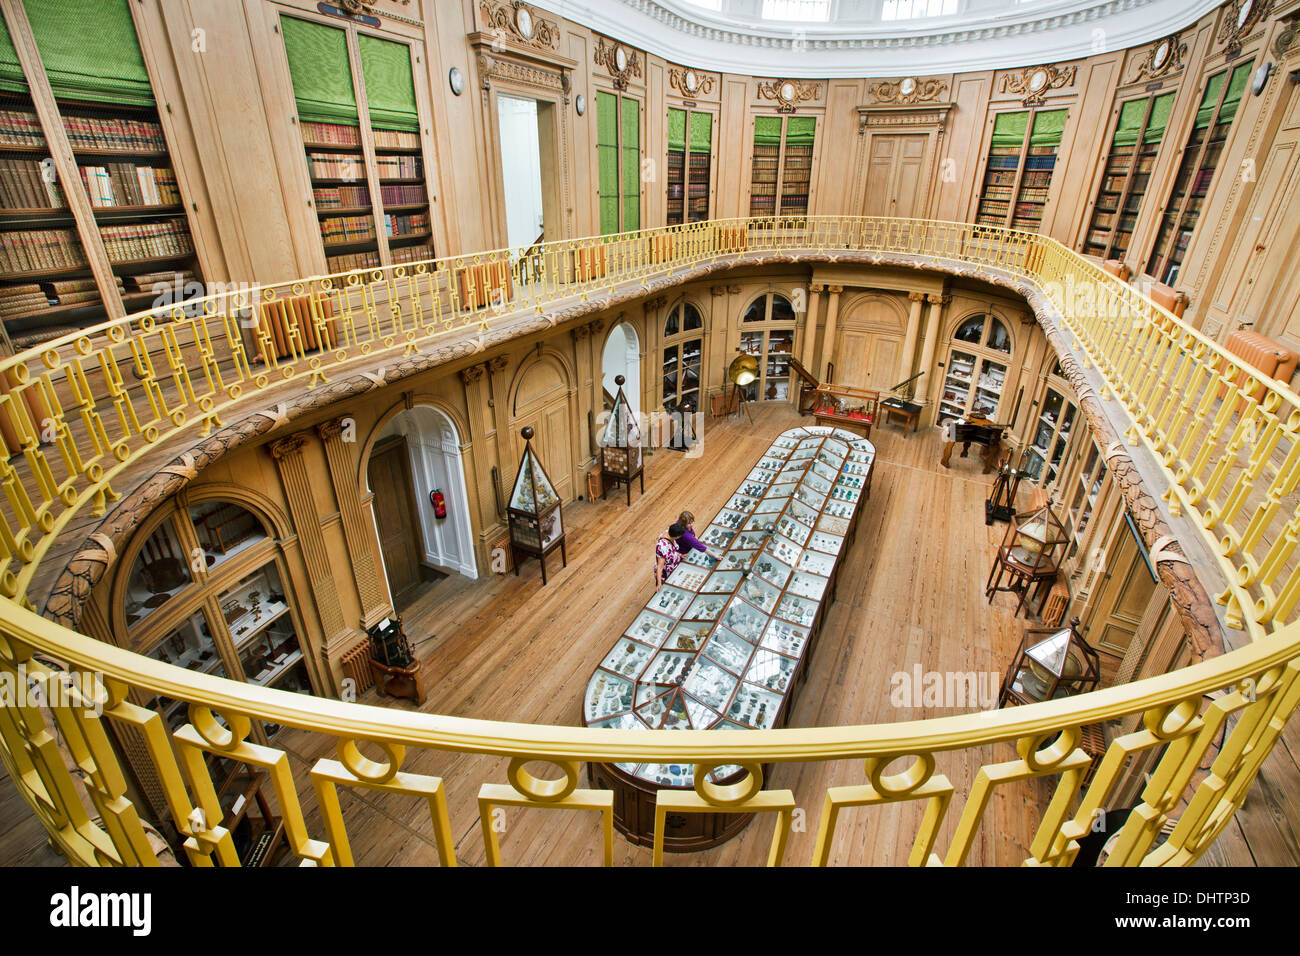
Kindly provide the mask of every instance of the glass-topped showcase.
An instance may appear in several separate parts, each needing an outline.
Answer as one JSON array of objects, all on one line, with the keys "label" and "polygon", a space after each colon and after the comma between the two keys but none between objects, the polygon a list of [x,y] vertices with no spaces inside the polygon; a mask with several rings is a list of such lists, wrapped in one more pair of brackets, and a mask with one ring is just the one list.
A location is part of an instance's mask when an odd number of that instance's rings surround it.
[{"label": "glass-topped showcase", "polygon": [[546,473],[531,443],[535,433],[531,426],[525,426],[521,431],[525,444],[515,482],[512,488],[508,510],[510,539],[515,569],[518,576],[521,557],[536,557],[541,561],[543,585],[547,582],[546,556],[558,548],[567,567],[561,502],[554,485]]},{"label": "glass-topped showcase", "polygon": [[[587,726],[632,729],[767,729],[780,726],[824,604],[832,590],[839,557],[846,548],[862,498],[868,494],[875,451],[870,442],[843,429],[811,425],[787,431],[777,437],[699,538],[721,552],[720,560],[693,550],[649,599],[589,679],[582,704]],[[648,786],[689,787],[694,783],[691,764],[619,764],[617,770]],[[736,774],[737,767],[721,767],[710,775],[715,782]]]},{"label": "glass-topped showcase", "polygon": [[602,484],[602,500],[611,483],[625,485],[627,493],[627,504],[631,505],[631,480],[638,477],[644,494],[644,476],[640,428],[635,414],[624,392],[625,376],[617,375],[614,380],[618,390],[604,427],[600,435]]}]

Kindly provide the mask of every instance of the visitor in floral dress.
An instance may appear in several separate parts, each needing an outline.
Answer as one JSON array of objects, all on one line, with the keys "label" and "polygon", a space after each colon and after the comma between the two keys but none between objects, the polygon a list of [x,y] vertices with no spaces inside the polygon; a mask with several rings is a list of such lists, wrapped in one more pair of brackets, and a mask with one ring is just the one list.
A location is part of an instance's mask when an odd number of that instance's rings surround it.
[{"label": "visitor in floral dress", "polygon": [[679,523],[675,523],[659,536],[655,550],[655,563],[654,567],[655,585],[656,592],[681,562],[682,556],[677,543],[685,530]]}]

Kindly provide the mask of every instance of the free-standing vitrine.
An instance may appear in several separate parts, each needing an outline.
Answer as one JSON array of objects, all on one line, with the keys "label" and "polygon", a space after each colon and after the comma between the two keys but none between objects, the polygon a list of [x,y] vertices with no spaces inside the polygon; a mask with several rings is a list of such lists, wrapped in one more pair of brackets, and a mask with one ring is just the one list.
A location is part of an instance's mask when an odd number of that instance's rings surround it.
[{"label": "free-standing vitrine", "polygon": [[556,550],[560,550],[563,562],[567,566],[561,501],[530,442],[536,433],[530,425],[521,430],[525,445],[508,508],[510,543],[516,576],[523,557],[537,557],[541,564],[543,584],[547,584],[546,557]]}]

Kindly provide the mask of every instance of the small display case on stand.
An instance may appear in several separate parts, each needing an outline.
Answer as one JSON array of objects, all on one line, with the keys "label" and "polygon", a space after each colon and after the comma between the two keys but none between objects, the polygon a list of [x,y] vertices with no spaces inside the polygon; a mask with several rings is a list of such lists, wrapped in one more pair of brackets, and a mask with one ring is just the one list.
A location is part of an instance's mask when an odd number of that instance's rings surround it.
[{"label": "small display case on stand", "polygon": [[631,484],[634,479],[639,479],[641,493],[644,494],[644,477],[641,435],[635,414],[622,389],[626,378],[620,374],[614,378],[618,389],[610,415],[600,439],[601,455],[602,501],[612,485],[625,485],[628,507],[631,502]]},{"label": "small display case on stand", "polygon": [[546,557],[557,549],[561,551],[563,563],[567,566],[561,503],[558,495],[531,445],[535,432],[531,426],[525,426],[520,432],[525,441],[525,447],[511,495],[508,513],[511,551],[517,577],[522,558],[537,557],[541,563],[543,584],[547,584]]},{"label": "small display case on stand", "polygon": [[869,438],[879,402],[879,392],[838,385],[820,384],[814,392],[812,411],[817,424],[843,427],[862,430],[864,437]]}]

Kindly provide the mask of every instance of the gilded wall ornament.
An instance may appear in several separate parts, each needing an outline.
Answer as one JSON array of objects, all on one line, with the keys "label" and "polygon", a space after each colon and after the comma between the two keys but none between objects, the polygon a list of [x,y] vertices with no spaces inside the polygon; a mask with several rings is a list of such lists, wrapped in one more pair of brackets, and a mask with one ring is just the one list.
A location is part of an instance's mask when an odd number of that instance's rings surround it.
[{"label": "gilded wall ornament", "polygon": [[640,78],[642,74],[640,61],[636,51],[617,42],[606,44],[604,37],[597,37],[597,46],[594,52],[594,62],[598,65],[604,65],[613,79],[615,88],[624,92],[628,87],[629,77]]},{"label": "gilded wall ornament", "polygon": [[1183,60],[1187,53],[1187,46],[1176,34],[1165,38],[1149,47],[1136,69],[1132,81],[1148,78],[1153,78],[1181,70],[1184,65]]},{"label": "gilded wall ornament", "polygon": [[558,48],[559,30],[556,21],[543,18],[536,10],[519,0],[508,2],[481,0],[480,9],[487,31],[499,37],[512,39],[516,42],[542,49],[551,50]]},{"label": "gilded wall ornament", "polygon": [[715,84],[715,75],[703,73],[687,68],[683,69],[669,68],[669,86],[686,96],[705,95],[710,94]]},{"label": "gilded wall ornament", "polygon": [[1022,96],[1023,105],[1028,107],[1043,103],[1049,91],[1072,85],[1075,80],[1077,68],[1072,66],[1064,69],[1052,65],[1024,68],[1016,72],[1007,73],[1003,76],[1001,90]]},{"label": "gilded wall ornament", "polygon": [[948,88],[948,82],[931,79],[922,80],[916,77],[907,77],[900,80],[888,80],[871,84],[868,92],[877,102],[903,105],[936,101]]},{"label": "gilded wall ornament", "polygon": [[760,98],[776,100],[778,112],[794,112],[798,103],[820,98],[822,83],[806,83],[801,81],[788,79],[779,79],[758,83],[757,91]]},{"label": "gilded wall ornament", "polygon": [[1225,45],[1225,53],[1230,57],[1235,56],[1240,49],[1244,38],[1262,19],[1266,17],[1272,4],[1270,0],[1234,0],[1225,7],[1218,35],[1217,40]]}]

